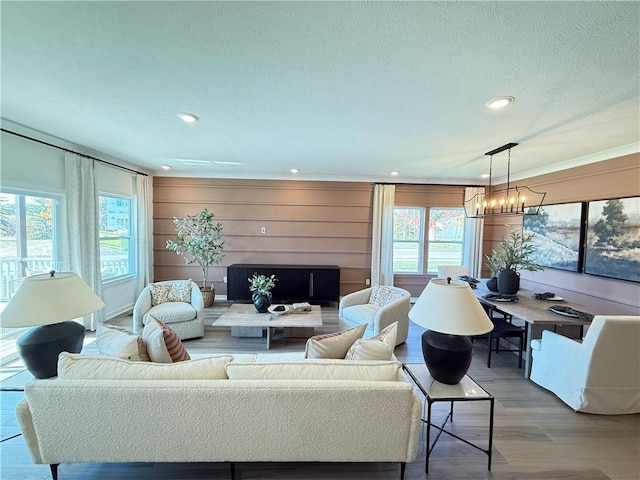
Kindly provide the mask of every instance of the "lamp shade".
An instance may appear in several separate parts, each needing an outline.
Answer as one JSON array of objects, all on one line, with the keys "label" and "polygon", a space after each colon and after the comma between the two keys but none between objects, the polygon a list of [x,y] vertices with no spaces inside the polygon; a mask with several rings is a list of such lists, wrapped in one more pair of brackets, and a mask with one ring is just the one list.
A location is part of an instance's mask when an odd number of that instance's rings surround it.
[{"label": "lamp shade", "polygon": [[41,274],[26,277],[23,282],[0,315],[0,327],[24,327],[50,325],[84,316],[98,310],[104,306],[103,302],[77,274],[69,272]]},{"label": "lamp shade", "polygon": [[409,317],[413,322],[430,330],[445,334],[470,336],[486,334],[493,329],[493,325],[480,303],[472,291],[467,282],[448,279],[432,279],[425,288],[409,313]]}]

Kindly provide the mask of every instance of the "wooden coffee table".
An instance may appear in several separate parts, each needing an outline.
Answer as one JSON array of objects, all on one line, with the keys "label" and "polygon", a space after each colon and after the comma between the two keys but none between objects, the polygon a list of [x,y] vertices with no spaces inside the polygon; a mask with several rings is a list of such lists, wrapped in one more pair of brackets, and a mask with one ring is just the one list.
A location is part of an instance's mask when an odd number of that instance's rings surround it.
[{"label": "wooden coffee table", "polygon": [[290,311],[282,315],[276,315],[269,313],[257,313],[253,304],[240,304],[236,303],[231,305],[228,310],[219,317],[212,325],[215,327],[231,327],[231,335],[241,337],[262,337],[265,327],[267,332],[267,349],[270,348],[273,330],[277,328],[290,329],[308,329],[304,332],[310,332],[313,336],[313,328],[322,326],[321,309],[319,305],[311,305],[311,312],[305,312],[295,313]]}]

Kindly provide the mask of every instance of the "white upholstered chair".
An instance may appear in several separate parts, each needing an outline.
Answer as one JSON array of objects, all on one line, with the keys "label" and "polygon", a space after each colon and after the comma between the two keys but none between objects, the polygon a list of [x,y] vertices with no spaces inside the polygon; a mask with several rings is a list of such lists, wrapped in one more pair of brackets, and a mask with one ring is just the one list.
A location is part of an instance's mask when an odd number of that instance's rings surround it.
[{"label": "white upholstered chair", "polygon": [[157,282],[144,288],[134,305],[133,314],[133,331],[140,334],[147,321],[148,316],[152,315],[170,327],[182,339],[200,338],[204,336],[204,307],[203,298],[199,288],[195,282],[182,280]]},{"label": "white upholstered chair", "polygon": [[467,266],[447,265],[442,266],[438,266],[438,278],[448,278],[446,277],[456,278],[460,276],[469,276],[469,269]]},{"label": "white upholstered chair", "polygon": [[531,380],[554,393],[564,402],[576,411],[600,414],[623,414],[640,413],[640,316],[595,316],[582,342],[576,341],[550,331],[543,331],[542,338],[531,342],[533,357]]},{"label": "white upholstered chair", "polygon": [[345,295],[339,302],[339,325],[341,329],[347,329],[364,324],[368,324],[364,337],[370,337],[375,335],[392,323],[398,321],[396,346],[406,341],[408,334],[408,314],[410,307],[410,292],[397,287],[376,285],[372,287]]}]

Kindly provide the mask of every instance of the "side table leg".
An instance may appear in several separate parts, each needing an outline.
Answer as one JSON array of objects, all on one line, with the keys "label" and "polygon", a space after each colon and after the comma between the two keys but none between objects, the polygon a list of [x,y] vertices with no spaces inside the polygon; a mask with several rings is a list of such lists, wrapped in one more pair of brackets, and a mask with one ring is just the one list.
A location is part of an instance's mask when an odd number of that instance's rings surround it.
[{"label": "side table leg", "polygon": [[489,429],[489,433],[488,456],[488,470],[491,471],[492,453],[493,434],[494,418],[494,399],[492,396],[490,399],[490,410]]},{"label": "side table leg", "polygon": [[428,474],[429,461],[430,457],[431,449],[430,435],[431,423],[431,411],[432,403],[427,398],[427,429],[426,438],[425,473]]}]

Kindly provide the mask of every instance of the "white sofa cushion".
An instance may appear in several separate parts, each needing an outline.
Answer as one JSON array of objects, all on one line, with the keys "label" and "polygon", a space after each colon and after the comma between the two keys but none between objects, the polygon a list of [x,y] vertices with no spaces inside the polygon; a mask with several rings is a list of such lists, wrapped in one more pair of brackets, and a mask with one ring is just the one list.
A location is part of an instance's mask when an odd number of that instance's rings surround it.
[{"label": "white sofa cushion", "polygon": [[391,360],[396,344],[396,339],[398,322],[395,322],[385,328],[376,335],[368,339],[360,339],[356,340],[347,353],[344,359],[351,360]]},{"label": "white sofa cushion", "polygon": [[134,362],[118,358],[102,356],[93,356],[63,352],[59,355],[58,366],[58,377],[62,379],[117,380],[174,380],[223,379],[227,378],[225,367],[234,358],[230,355],[212,356],[200,359],[170,364],[143,362]]},{"label": "white sofa cushion", "polygon": [[308,339],[305,348],[305,358],[323,358],[344,359],[348,350],[355,341],[363,336],[367,326],[365,325],[360,325],[356,327],[332,333],[314,336]]},{"label": "white sofa cushion", "polygon": [[145,313],[143,320],[144,324],[148,323],[150,315],[161,319],[167,324],[192,320],[196,318],[197,312],[195,308],[190,303],[176,302],[166,302],[154,306]]},{"label": "white sofa cushion", "polygon": [[146,346],[141,336],[128,331],[119,327],[99,322],[96,329],[96,347],[99,353],[133,361],[150,361]]},{"label": "white sofa cushion", "polygon": [[368,303],[366,304],[362,304],[345,307],[342,312],[342,317],[345,319],[353,321],[353,322],[366,323],[372,322],[380,308],[379,306],[372,304]]},{"label": "white sofa cushion", "polygon": [[163,363],[169,363],[185,361],[190,359],[189,355],[183,345],[180,339],[174,331],[162,322],[151,315],[143,330],[142,337],[147,348],[147,351],[152,362]]},{"label": "white sofa cushion", "polygon": [[346,380],[371,381],[398,381],[398,374],[401,363],[392,361],[384,362],[351,361],[347,362],[335,359],[323,359],[289,363],[285,362],[269,363],[245,363],[233,362],[226,365],[227,377],[232,380],[263,380],[267,379],[276,380]]}]

